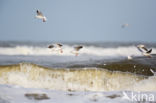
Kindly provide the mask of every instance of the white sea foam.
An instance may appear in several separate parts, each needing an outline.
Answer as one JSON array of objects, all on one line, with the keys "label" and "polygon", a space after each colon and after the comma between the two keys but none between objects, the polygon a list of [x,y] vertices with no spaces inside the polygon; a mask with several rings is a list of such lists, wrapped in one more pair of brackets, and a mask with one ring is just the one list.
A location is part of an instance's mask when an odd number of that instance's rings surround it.
[{"label": "white sea foam", "polygon": [[[4,47],[0,47],[0,55],[58,55],[69,56],[74,55],[70,52],[73,51],[73,48],[67,45],[66,44],[63,48],[63,52],[62,54],[57,51],[55,51],[45,47],[46,48],[42,47],[25,46],[8,47],[2,48]],[[135,46],[122,47],[121,45],[121,47],[113,48],[106,48],[91,46],[83,46],[85,47],[81,50],[80,51],[80,55],[87,54],[87,55],[100,56],[125,56],[132,55],[136,56],[137,55],[141,55],[141,54],[137,49]],[[156,53],[156,48],[153,48],[153,49],[152,53]]]},{"label": "white sea foam", "polygon": [[[74,92],[60,91],[43,89],[25,88],[19,87],[17,88],[13,86],[4,85],[0,85],[0,103],[154,103],[156,99],[156,92],[140,92],[126,91],[121,91],[103,92],[86,92],[88,91],[82,92]],[[139,101],[138,98],[142,94],[149,95],[153,95],[155,100],[153,101]],[[49,99],[36,100],[33,96],[30,98],[27,97],[26,94],[38,94],[36,95],[46,94],[46,95]],[[132,96],[132,92],[134,94],[138,94],[134,97],[136,97],[138,101],[133,100],[130,100]],[[123,92],[128,96],[128,99],[124,98]]]}]

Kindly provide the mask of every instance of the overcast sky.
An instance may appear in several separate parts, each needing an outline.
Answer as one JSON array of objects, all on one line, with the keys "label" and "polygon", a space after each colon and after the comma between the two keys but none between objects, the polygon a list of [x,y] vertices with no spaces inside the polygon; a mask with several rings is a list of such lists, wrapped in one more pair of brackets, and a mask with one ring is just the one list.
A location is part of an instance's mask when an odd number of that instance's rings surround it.
[{"label": "overcast sky", "polygon": [[[106,41],[137,41],[156,42],[156,0],[0,0],[0,40],[7,41],[7,40],[16,41],[16,40],[21,41],[70,41],[68,42],[77,41],[85,42]],[[48,21],[44,23],[40,20],[35,18],[36,12],[37,8],[47,17]],[[129,23],[129,27],[121,28],[121,25],[125,23]]]}]

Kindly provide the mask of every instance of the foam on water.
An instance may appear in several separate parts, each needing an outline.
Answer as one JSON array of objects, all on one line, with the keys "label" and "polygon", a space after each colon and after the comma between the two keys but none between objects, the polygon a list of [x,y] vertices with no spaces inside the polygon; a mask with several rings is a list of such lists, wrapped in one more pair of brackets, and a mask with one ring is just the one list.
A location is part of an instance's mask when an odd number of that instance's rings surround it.
[{"label": "foam on water", "polygon": [[[35,46],[37,47],[31,46],[24,46],[8,47],[0,47],[0,55],[60,55],[69,56],[74,55],[70,52],[74,50],[73,49],[71,46],[65,45],[64,45],[63,49],[63,53],[61,54],[57,52],[59,51],[53,51],[45,47],[39,47]],[[110,47],[110,48],[97,47],[93,46],[84,46],[84,47],[81,51],[80,49],[80,54],[84,54],[98,56],[125,56],[132,55],[136,56],[137,55],[141,55],[141,54],[137,49],[135,46],[130,46],[126,47],[124,46],[113,48]],[[153,53],[156,53],[156,48],[153,48]]]},{"label": "foam on water", "polygon": [[[128,99],[123,96],[126,96],[122,93],[126,93],[126,94],[130,99],[132,93],[137,94],[139,93],[137,92],[129,91],[121,91],[103,92],[96,92],[84,91],[86,92],[79,91],[75,92],[61,91],[53,90],[41,89],[27,88],[17,87],[5,85],[0,85],[0,91],[1,89],[0,96],[0,103],[39,103],[78,103],[116,103],[155,103],[156,99],[152,100],[148,98],[144,97],[143,99],[137,99],[137,101]],[[139,92],[140,94],[144,94],[148,96],[152,95],[155,97],[156,97],[156,93],[154,92]],[[41,97],[43,97],[42,94],[45,94],[48,98],[47,100],[44,96],[44,98]],[[28,96],[27,96],[29,93],[29,99]],[[42,98],[43,99],[38,99],[38,98]],[[33,95],[34,94],[36,95]]]},{"label": "foam on water", "polygon": [[63,90],[84,91],[113,91],[124,90],[145,91],[155,91],[156,89],[156,78],[155,76],[149,77],[140,76],[128,73],[116,72],[111,72],[103,69],[97,68],[92,68],[66,69],[68,68],[57,69],[47,68],[39,66],[33,64],[23,63],[19,63],[21,64],[6,66],[1,66],[0,69],[0,84],[7,84],[16,85],[28,88],[43,88],[55,90]]}]

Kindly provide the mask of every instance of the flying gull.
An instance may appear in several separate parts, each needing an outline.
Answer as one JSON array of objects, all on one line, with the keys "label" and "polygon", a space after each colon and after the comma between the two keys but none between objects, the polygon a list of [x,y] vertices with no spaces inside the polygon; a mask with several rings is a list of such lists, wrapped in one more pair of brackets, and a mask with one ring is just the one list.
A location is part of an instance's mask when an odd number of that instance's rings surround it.
[{"label": "flying gull", "polygon": [[145,47],[146,46],[141,44],[137,46],[138,49],[143,55],[149,57],[153,57],[151,55],[152,49],[149,49],[149,50]]},{"label": "flying gull", "polygon": [[76,55],[74,56],[78,56],[79,54],[80,49],[84,48],[82,47],[84,46],[75,46],[74,49],[75,50],[71,52],[74,54]]},{"label": "flying gull", "polygon": [[44,20],[42,21],[45,22],[46,22],[47,19],[46,18],[41,12],[42,11],[37,10],[36,13],[37,13],[36,18]]},{"label": "flying gull", "polygon": [[126,24],[122,24],[121,27],[124,28],[129,26],[129,24],[127,22]]},{"label": "flying gull", "polygon": [[60,51],[58,52],[63,53],[62,47],[63,45],[59,43],[55,44],[52,44],[48,46],[49,49],[53,49],[55,51]]}]

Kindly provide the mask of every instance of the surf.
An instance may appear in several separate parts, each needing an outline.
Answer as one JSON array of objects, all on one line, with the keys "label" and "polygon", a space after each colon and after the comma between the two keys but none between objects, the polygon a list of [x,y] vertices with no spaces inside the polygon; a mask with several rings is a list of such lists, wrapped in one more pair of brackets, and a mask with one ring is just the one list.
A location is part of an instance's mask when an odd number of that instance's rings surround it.
[{"label": "surf", "polygon": [[[80,54],[86,55],[89,56],[87,55],[97,56],[114,57],[125,56],[127,57],[129,55],[139,56],[141,55],[139,51],[137,50],[136,46],[127,46],[111,47],[103,48],[105,47],[88,46],[84,46],[84,47],[80,52]],[[61,54],[57,52],[52,50],[45,46],[46,47],[34,46],[18,46],[18,45],[14,47],[0,47],[0,55],[38,55],[36,56],[41,55],[59,55]],[[62,52],[61,56],[72,56],[74,55],[70,52],[73,51],[73,47],[68,45],[64,45],[63,48],[63,54]],[[156,49],[154,47],[153,49],[153,53],[156,53]]]},{"label": "surf", "polygon": [[144,76],[132,74],[133,73],[128,73],[120,72],[116,71],[112,72],[104,69],[91,67],[81,68],[49,68],[29,63],[19,63],[21,64],[12,65],[8,65],[0,66],[0,84],[14,85],[21,86],[27,88],[41,88],[54,90],[73,91],[117,91],[124,90],[145,91],[155,91],[156,89],[155,84],[156,86],[156,78],[153,76],[148,78]]}]

